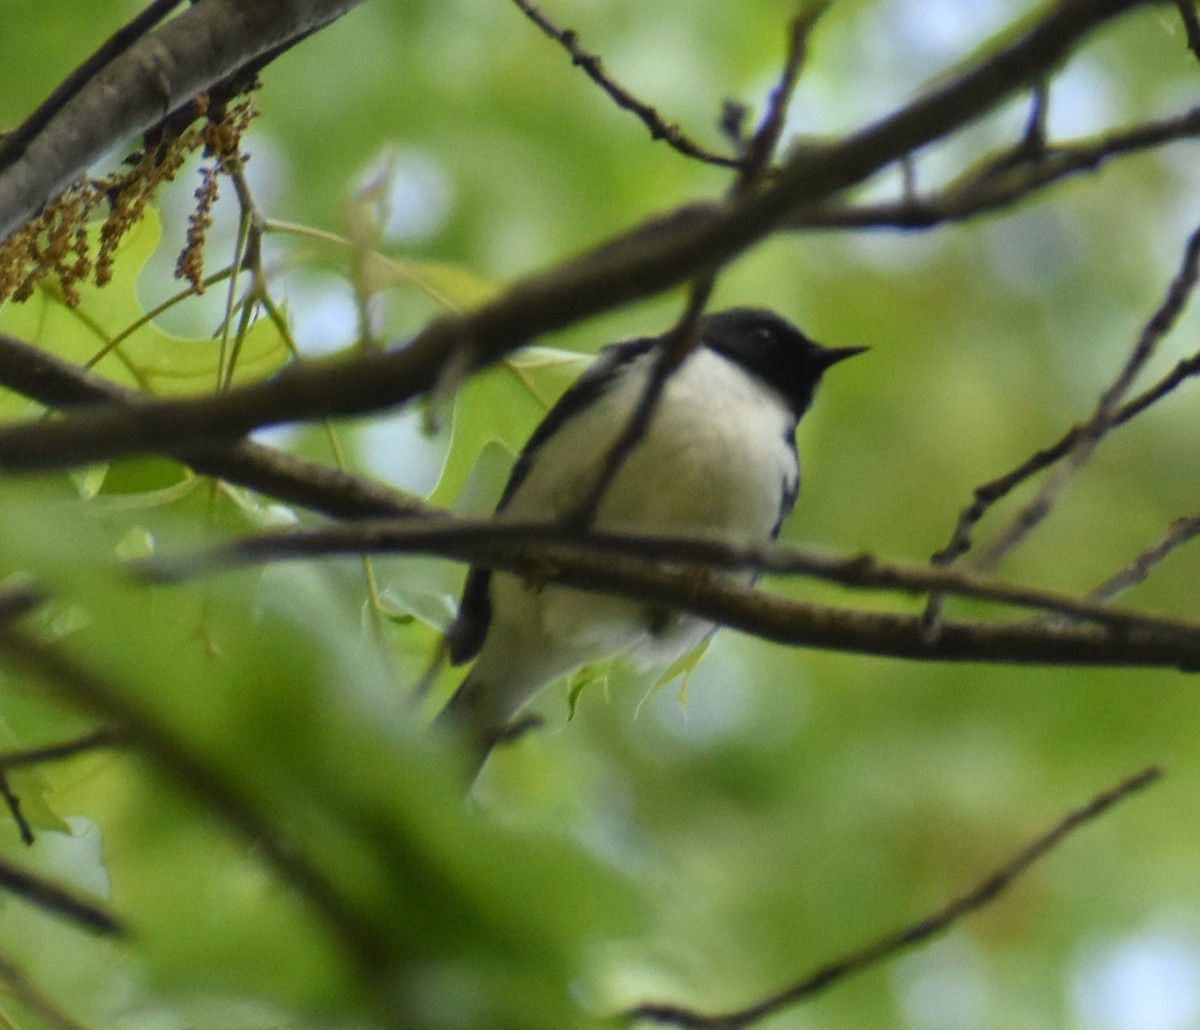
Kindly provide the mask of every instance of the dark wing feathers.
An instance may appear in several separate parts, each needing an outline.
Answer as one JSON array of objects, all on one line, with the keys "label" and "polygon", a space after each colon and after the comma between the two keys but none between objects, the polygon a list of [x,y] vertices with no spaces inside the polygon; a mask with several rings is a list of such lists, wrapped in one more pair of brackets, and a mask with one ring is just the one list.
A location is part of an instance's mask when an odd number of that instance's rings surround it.
[{"label": "dark wing feathers", "polygon": [[[496,510],[503,511],[528,474],[540,448],[570,418],[593,403],[633,361],[650,351],[661,342],[660,338],[641,338],[610,345],[602,349],[594,362],[561,396],[532,434],[515,463]],[[472,566],[468,572],[457,616],[446,633],[451,662],[458,665],[475,657],[483,645],[492,615],[489,586],[491,569]]]}]

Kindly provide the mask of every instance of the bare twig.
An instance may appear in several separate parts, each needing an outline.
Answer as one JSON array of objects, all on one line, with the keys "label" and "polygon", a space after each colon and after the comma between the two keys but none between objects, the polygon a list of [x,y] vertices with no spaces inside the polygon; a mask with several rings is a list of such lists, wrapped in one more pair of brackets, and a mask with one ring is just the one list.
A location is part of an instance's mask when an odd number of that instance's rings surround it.
[{"label": "bare twig", "polygon": [[980,567],[989,568],[1047,514],[1066,480],[1086,459],[1105,433],[1129,420],[1195,372],[1196,359],[1180,363],[1172,373],[1151,390],[1124,404],[1120,403],[1161,338],[1172,328],[1194,290],[1200,271],[1200,229],[1196,229],[1189,238],[1182,263],[1163,300],[1143,328],[1123,368],[1101,398],[1094,414],[1087,422],[1074,427],[1054,445],[1038,452],[1012,472],[976,488],[973,503],[963,510],[948,545],[934,556],[934,563],[945,564],[964,554],[971,546],[971,531],[994,504],[1038,471],[1065,460],[1064,472],[1050,483],[1013,520],[979,560]]},{"label": "bare twig", "polygon": [[775,156],[786,122],[787,112],[808,52],[808,41],[817,22],[828,9],[833,0],[821,0],[794,17],[789,27],[787,52],[780,77],[768,100],[766,111],[757,130],[747,146],[743,166],[739,173],[737,190],[750,187],[760,179]]},{"label": "bare twig", "polygon": [[439,519],[367,521],[310,529],[269,531],[181,559],[150,559],[138,567],[167,579],[226,567],[336,555],[372,553],[431,553],[484,565],[495,562],[509,569],[549,567],[545,577],[554,579],[556,567],[610,558],[627,559],[649,570],[667,564],[687,563],[696,578],[719,571],[746,570],[778,575],[804,575],[856,589],[891,590],[916,595],[937,591],[1084,620],[1122,630],[1133,629],[1200,640],[1200,626],[1164,617],[1131,612],[1030,587],[1008,585],[953,569],[887,564],[867,554],[835,556],[772,545],[737,545],[710,539],[579,531],[578,527],[544,522],[458,518],[448,513]]},{"label": "bare twig", "polygon": [[900,200],[867,204],[827,203],[800,210],[789,218],[788,226],[799,229],[848,229],[871,228],[921,229],[964,220],[1002,208],[1009,207],[1070,176],[1096,172],[1112,159],[1200,135],[1200,108],[1193,108],[1175,117],[1142,123],[1091,138],[1065,141],[1046,146],[1040,151],[1032,152],[1020,142],[987,158],[933,195],[921,199],[912,188],[903,190]]},{"label": "bare twig", "polygon": [[1035,82],[1031,91],[1030,109],[1021,139],[1018,144],[1018,150],[1024,154],[1038,156],[1044,153],[1046,149],[1049,106],[1049,83],[1045,77]]},{"label": "bare twig", "polygon": [[1092,590],[1088,595],[1088,600],[1099,603],[1107,603],[1145,580],[1161,562],[1176,550],[1200,535],[1200,516],[1192,516],[1179,519],[1172,524],[1164,535],[1144,550],[1126,567]]},{"label": "bare twig", "polygon": [[265,381],[199,400],[145,402],[129,409],[104,404],[46,424],[0,429],[0,468],[15,471],[61,467],[138,453],[154,453],[219,441],[226,444],[255,428],[279,422],[376,411],[414,398],[435,384],[447,361],[468,343],[476,366],[493,362],[537,335],[568,326],[599,312],[659,292],[726,262],[781,225],[792,210],[822,201],[909,152],[964,125],[1059,62],[1091,30],[1133,7],[1166,0],[1090,0],[1051,7],[1035,25],[950,81],[929,90],[909,105],[838,142],[799,148],[766,185],[721,204],[686,209],[642,227],[575,260],[516,283],[506,294],[463,317],[441,317],[404,348],[381,354],[298,364]]},{"label": "bare twig", "polygon": [[[713,541],[643,538],[596,533],[582,539],[567,527],[446,518],[401,524],[393,522],[253,537],[219,551],[202,553],[198,562],[142,565],[147,572],[170,577],[213,568],[214,557],[236,563],[383,549],[436,554],[584,590],[627,596],[699,616],[780,643],[924,660],[965,660],[1055,664],[1126,664],[1192,668],[1200,655],[1200,627],[1036,591],[973,579],[951,570],[884,566],[867,557],[836,558],[780,549],[733,548]],[[1034,620],[1017,623],[948,622],[936,641],[923,638],[918,617],[832,608],[787,599],[746,587],[730,585],[682,563],[706,561],[721,568],[745,567],[822,576],[847,585],[923,592],[952,587],[978,596],[1104,623],[1106,628],[1049,625]]]},{"label": "bare twig", "polygon": [[1026,507],[1016,514],[1006,529],[1002,530],[976,560],[977,567],[987,569],[992,567],[1048,515],[1069,480],[1086,462],[1104,436],[1113,428],[1115,416],[1123,399],[1162,338],[1172,329],[1194,291],[1200,271],[1200,227],[1189,236],[1182,265],[1172,281],[1164,299],[1144,327],[1124,365],[1113,382],[1103,393],[1095,411],[1038,495]]},{"label": "bare twig", "polygon": [[[683,313],[663,340],[642,393],[625,426],[606,454],[598,475],[581,504],[565,521],[577,530],[591,527],[607,491],[627,459],[648,431],[669,379],[699,343],[698,327],[706,305],[715,287],[716,271],[706,269],[692,281]],[[793,20],[790,27],[787,53],[779,81],[769,97],[766,115],[747,148],[745,161],[729,190],[729,197],[735,198],[752,190],[763,178],[772,159],[783,129],[789,104],[805,57],[809,34],[828,4],[823,3]]]},{"label": "bare twig", "polygon": [[670,377],[697,345],[697,330],[704,306],[712,291],[715,276],[702,276],[692,285],[684,312],[673,328],[662,340],[646,383],[628,420],[605,455],[597,476],[579,507],[562,521],[576,531],[586,530],[592,525],[608,489],[628,458],[647,432]]},{"label": "bare twig", "polygon": [[791,1006],[808,999],[846,979],[889,960],[941,934],[971,914],[994,902],[1036,863],[1064,841],[1071,833],[1103,816],[1116,805],[1153,784],[1163,775],[1158,767],[1149,767],[1097,796],[1081,808],[1071,812],[968,893],[956,899],[932,915],[830,963],[774,995],[745,1008],[721,1014],[707,1015],[679,1005],[644,1003],[623,1014],[627,1022],[647,1022],[696,1030],[743,1030]]},{"label": "bare twig", "polygon": [[581,68],[620,108],[631,112],[649,129],[652,139],[664,141],[681,154],[707,163],[724,167],[740,167],[741,161],[736,157],[718,154],[698,144],[685,134],[679,126],[662,118],[656,109],[638,98],[606,72],[598,55],[582,48],[575,30],[558,27],[532,0],[513,0],[517,7],[548,36],[561,44],[570,55],[574,65]]}]

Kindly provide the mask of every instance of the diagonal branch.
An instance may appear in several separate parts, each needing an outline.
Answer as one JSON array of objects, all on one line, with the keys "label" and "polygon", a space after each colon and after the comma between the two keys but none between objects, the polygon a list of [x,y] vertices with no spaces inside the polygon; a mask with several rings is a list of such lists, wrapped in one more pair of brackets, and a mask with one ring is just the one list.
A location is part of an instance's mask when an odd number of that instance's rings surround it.
[{"label": "diagonal branch", "polygon": [[1164,0],[1082,0],[1053,6],[1032,28],[950,81],[933,88],[902,109],[837,142],[804,148],[795,153],[770,183],[720,203],[680,209],[544,273],[518,281],[506,293],[467,316],[442,316],[405,346],[383,354],[309,362],[289,368],[268,381],[197,400],[146,402],[135,407],[98,406],[52,423],[0,429],[0,470],[23,471],[63,467],[138,453],[160,452],[217,440],[227,444],[257,427],[296,420],[366,413],[401,404],[431,389],[455,355],[469,353],[473,367],[489,364],[538,335],[566,327],[605,310],[657,293],[726,263],[784,223],[793,210],[822,201],[917,148],[964,125],[1056,65],[1089,33],[1118,14]]},{"label": "diagonal branch", "polygon": [[1191,516],[1178,519],[1170,526],[1165,534],[1141,552],[1126,566],[1089,592],[1087,599],[1105,604],[1146,580],[1157,566],[1175,551],[1200,535],[1200,516]]},{"label": "diagonal branch", "polygon": [[64,886],[0,859],[0,890],[8,891],[36,907],[92,932],[105,935],[122,935],[126,930],[117,919],[95,902],[79,895]]},{"label": "diagonal branch", "polygon": [[7,163],[0,165],[0,239],[8,235],[115,145],[146,130],[203,91],[260,58],[342,16],[360,0],[195,0],[184,12],[124,48],[97,70],[31,133],[23,133],[19,144],[6,152]]},{"label": "diagonal branch", "polygon": [[1116,805],[1154,784],[1163,776],[1159,767],[1149,767],[1093,798],[1088,804],[1071,812],[968,893],[956,899],[934,914],[826,965],[810,975],[770,997],[745,1008],[711,1016],[674,1004],[645,1003],[623,1013],[626,1022],[648,1022],[693,1030],[743,1030],[783,1010],[808,999],[846,979],[874,967],[941,934],[965,918],[996,900],[1035,864],[1063,842],[1071,833],[1107,814]]},{"label": "diagonal branch", "polygon": [[43,132],[55,116],[98,75],[170,13],[183,0],[155,0],[113,35],[77,69],[69,75],[37,109],[19,126],[0,140],[0,169],[6,168],[22,154],[30,142]]},{"label": "diagonal branch", "polygon": [[9,770],[58,762],[97,750],[120,747],[128,743],[127,735],[112,727],[102,727],[72,739],[38,747],[0,753],[0,773]]},{"label": "diagonal branch", "polygon": [[829,203],[799,210],[788,220],[789,229],[863,229],[876,228],[923,229],[964,220],[1016,204],[1071,176],[1096,172],[1114,158],[1159,147],[1167,143],[1200,136],[1200,106],[1170,118],[1145,122],[1090,138],[1059,142],[1032,153],[1023,142],[996,153],[931,196],[904,195],[900,200],[866,204]]},{"label": "diagonal branch", "polygon": [[656,109],[638,98],[606,72],[599,56],[583,48],[575,31],[559,27],[531,0],[513,0],[519,9],[548,36],[561,44],[571,56],[572,61],[623,110],[630,111],[649,129],[652,139],[664,141],[681,154],[716,166],[736,168],[742,164],[738,158],[715,153],[700,145],[687,136],[678,125],[662,118]]},{"label": "diagonal branch", "polygon": [[[1101,398],[1090,420],[1072,427],[1058,442],[1036,453],[1012,471],[975,489],[973,502],[961,512],[949,543],[932,558],[937,565],[952,562],[971,548],[971,532],[993,505],[1037,472],[1066,459],[1064,478],[1086,459],[1104,434],[1134,417],[1175,388],[1180,382],[1200,371],[1200,354],[1180,364],[1150,390],[1121,404],[1123,397],[1161,338],[1172,329],[1200,279],[1200,227],[1189,236],[1182,263],[1157,310],[1149,317],[1119,374]],[[989,550],[983,564],[991,564],[1044,517],[1063,482],[1054,481],[1023,509]]]}]

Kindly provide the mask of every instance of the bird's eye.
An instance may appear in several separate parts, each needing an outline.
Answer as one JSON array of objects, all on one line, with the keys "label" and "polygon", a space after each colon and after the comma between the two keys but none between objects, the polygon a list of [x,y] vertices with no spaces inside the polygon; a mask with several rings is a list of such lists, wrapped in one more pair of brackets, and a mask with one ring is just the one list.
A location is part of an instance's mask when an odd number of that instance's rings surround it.
[{"label": "bird's eye", "polygon": [[769,343],[772,337],[771,330],[765,327],[760,327],[754,331],[754,337],[757,342],[764,344]]}]

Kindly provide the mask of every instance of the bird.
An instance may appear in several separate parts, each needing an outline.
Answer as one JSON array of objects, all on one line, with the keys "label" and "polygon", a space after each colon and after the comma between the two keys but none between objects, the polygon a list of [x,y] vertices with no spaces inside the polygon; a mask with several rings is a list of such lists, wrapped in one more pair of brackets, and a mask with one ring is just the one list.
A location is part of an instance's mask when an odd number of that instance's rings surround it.
[{"label": "bird", "polygon": [[[703,538],[740,546],[774,542],[797,499],[801,472],[794,434],[828,368],[868,348],[821,346],[780,315],[763,308],[738,307],[702,316],[695,327],[695,344],[667,379],[645,429],[604,487],[593,512],[593,529],[646,536]],[[493,748],[540,689],[581,667],[620,654],[640,668],[665,668],[705,641],[717,628],[699,617],[654,608],[638,601],[537,582],[478,566],[469,568],[456,617],[445,635],[450,660],[455,666],[474,659],[474,665],[434,722],[465,742],[475,777]],[[670,334],[611,343],[547,412],[516,460],[496,510],[496,519],[556,523],[571,519],[594,498],[611,451],[629,426]],[[755,571],[720,572],[722,582],[750,584],[758,580]]]}]

